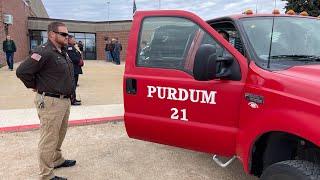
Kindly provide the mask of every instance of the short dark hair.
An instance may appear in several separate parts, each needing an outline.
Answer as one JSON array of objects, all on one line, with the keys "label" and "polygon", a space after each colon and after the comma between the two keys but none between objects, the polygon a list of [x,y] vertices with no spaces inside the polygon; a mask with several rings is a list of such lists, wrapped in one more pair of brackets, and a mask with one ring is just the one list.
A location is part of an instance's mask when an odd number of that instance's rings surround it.
[{"label": "short dark hair", "polygon": [[66,26],[64,23],[60,22],[53,22],[49,24],[48,27],[48,32],[53,31],[57,32],[58,31],[58,27],[62,26]]},{"label": "short dark hair", "polygon": [[229,40],[229,33],[227,31],[223,30],[218,30],[219,35],[220,34],[224,34],[227,39]]}]

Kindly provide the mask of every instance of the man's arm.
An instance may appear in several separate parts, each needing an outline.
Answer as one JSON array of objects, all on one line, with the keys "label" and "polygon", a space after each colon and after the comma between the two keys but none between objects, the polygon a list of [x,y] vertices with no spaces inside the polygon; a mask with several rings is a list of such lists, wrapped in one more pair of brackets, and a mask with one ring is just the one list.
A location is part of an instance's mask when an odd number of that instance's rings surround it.
[{"label": "man's arm", "polygon": [[27,88],[37,89],[36,88],[36,75],[46,63],[48,58],[44,57],[45,53],[38,52],[34,52],[36,53],[33,53],[24,61],[20,64],[16,71],[16,75],[24,84]]},{"label": "man's arm", "polygon": [[81,57],[81,54],[76,53],[76,49],[73,47],[69,46],[67,50],[67,53],[73,63],[74,64],[78,65],[80,61]]},{"label": "man's arm", "polygon": [[16,46],[14,42],[15,41],[11,41],[13,42],[13,49],[15,53],[16,51]]}]

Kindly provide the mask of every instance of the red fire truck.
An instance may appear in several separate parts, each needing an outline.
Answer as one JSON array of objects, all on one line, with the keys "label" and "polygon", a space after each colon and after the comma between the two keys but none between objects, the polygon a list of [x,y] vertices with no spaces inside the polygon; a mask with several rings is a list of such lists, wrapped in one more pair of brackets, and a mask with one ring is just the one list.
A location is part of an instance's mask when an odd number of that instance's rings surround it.
[{"label": "red fire truck", "polygon": [[[128,44],[124,77],[124,117],[126,129],[129,137],[213,154],[213,160],[224,168],[237,158],[241,161],[246,172],[265,180],[278,179],[285,180],[320,179],[320,150],[320,22],[317,18],[295,15],[265,14],[245,14],[223,17],[205,21],[193,13],[177,10],[163,10],[159,11],[139,11],[135,13]],[[230,157],[230,161],[222,162],[220,156]]]}]

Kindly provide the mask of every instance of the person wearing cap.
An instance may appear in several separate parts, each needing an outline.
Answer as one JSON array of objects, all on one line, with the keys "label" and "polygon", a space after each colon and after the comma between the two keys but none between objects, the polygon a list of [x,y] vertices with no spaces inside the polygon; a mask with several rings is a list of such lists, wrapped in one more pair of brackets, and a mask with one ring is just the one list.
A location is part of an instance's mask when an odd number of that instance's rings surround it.
[{"label": "person wearing cap", "polygon": [[40,174],[40,179],[45,180],[65,180],[66,178],[55,176],[53,171],[57,168],[74,166],[77,162],[74,160],[65,160],[61,151],[61,147],[65,137],[67,130],[71,104],[70,97],[73,91],[74,75],[73,63],[68,56],[64,47],[68,44],[68,30],[64,23],[58,22],[53,22],[48,25],[48,42],[36,48],[26,60],[21,63],[16,72],[17,77],[22,81],[27,88],[33,89],[36,93],[35,100],[34,100],[40,121],[40,140],[38,146],[38,153]]},{"label": "person wearing cap", "polygon": [[69,35],[68,42],[67,53],[71,60],[72,60],[73,64],[74,76],[75,82],[73,86],[73,92],[71,96],[71,105],[81,105],[81,101],[77,100],[76,97],[76,88],[78,83],[79,75],[83,73],[82,70],[81,66],[79,64],[81,60],[81,54],[80,50],[77,50],[76,46],[76,42],[75,38],[71,35]]}]

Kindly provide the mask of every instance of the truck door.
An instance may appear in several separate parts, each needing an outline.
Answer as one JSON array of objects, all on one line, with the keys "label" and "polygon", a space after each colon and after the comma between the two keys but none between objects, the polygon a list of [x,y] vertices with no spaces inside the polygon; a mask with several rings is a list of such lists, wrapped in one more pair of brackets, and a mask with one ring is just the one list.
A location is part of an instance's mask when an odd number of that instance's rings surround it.
[{"label": "truck door", "polygon": [[[129,137],[199,151],[227,156],[235,155],[236,137],[238,130],[238,125],[240,102],[244,97],[243,92],[248,65],[246,59],[203,20],[194,14],[183,11],[163,10],[165,11],[144,11],[135,13],[128,44],[124,78],[124,104],[125,112],[124,117],[126,129]],[[213,44],[219,51],[221,56],[232,56],[241,71],[241,77],[237,80],[224,80],[196,81],[193,76],[193,66],[195,54],[201,44]]]}]

